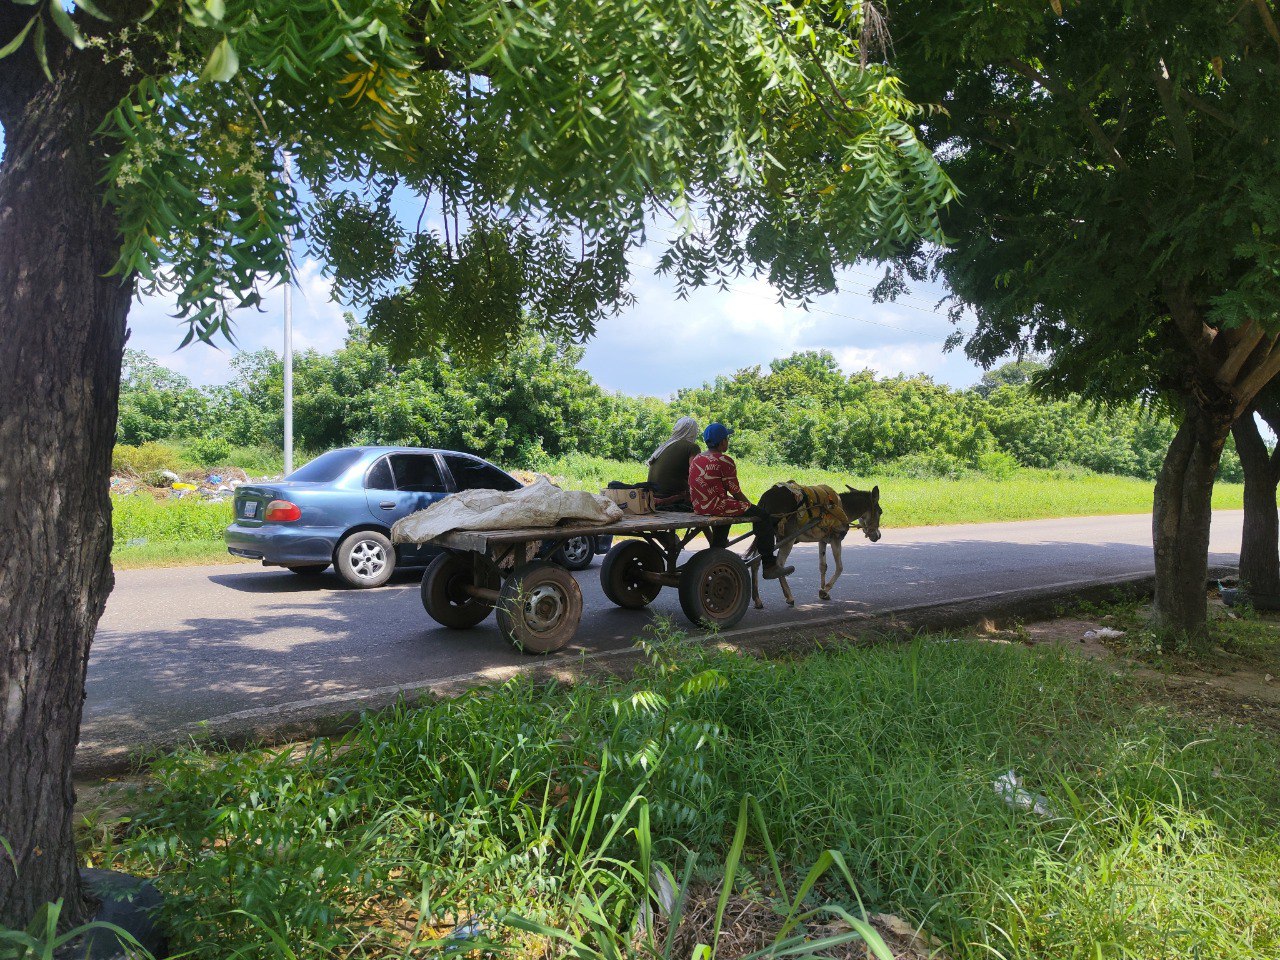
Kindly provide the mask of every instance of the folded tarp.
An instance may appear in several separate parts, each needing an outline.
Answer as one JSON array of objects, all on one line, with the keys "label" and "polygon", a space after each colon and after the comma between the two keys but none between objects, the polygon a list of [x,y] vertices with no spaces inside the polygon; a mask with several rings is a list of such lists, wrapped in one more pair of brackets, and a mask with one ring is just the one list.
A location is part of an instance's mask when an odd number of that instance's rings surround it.
[{"label": "folded tarp", "polygon": [[447,497],[396,522],[391,531],[393,544],[422,544],[453,530],[500,530],[555,526],[563,521],[604,524],[622,519],[624,512],[606,497],[582,491],[563,490],[540,476],[533,484],[514,491],[468,490]]}]

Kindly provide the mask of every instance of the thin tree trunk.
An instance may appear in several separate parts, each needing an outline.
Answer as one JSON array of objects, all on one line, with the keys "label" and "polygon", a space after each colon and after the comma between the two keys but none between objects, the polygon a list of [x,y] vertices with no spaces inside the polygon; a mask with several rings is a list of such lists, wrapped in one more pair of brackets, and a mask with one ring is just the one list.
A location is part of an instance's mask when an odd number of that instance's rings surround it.
[{"label": "thin tree trunk", "polygon": [[1240,578],[1247,592],[1262,597],[1280,596],[1280,517],[1277,510],[1277,486],[1280,481],[1280,454],[1273,456],[1266,446],[1253,413],[1252,410],[1234,424],[1233,432],[1244,475],[1244,518],[1240,557]]},{"label": "thin tree trunk", "polygon": [[71,772],[80,723],[89,647],[112,584],[109,473],[131,282],[104,277],[120,253],[117,221],[103,201],[101,182],[106,145],[93,142],[92,132],[128,88],[123,79],[86,54],[70,69],[62,56],[55,58],[55,82],[9,83],[0,89],[0,115],[6,139],[0,178],[0,834],[13,849],[12,860],[0,849],[0,924],[23,927],[43,903],[62,899],[67,922],[82,920],[88,909],[79,879],[72,833],[74,795]]},{"label": "thin tree trunk", "polygon": [[1169,449],[1156,484],[1153,514],[1153,535],[1156,568],[1155,621],[1165,645],[1187,641],[1199,644],[1207,637],[1207,611],[1206,588],[1213,483],[1231,422],[1215,418],[1190,400],[1183,421]]}]

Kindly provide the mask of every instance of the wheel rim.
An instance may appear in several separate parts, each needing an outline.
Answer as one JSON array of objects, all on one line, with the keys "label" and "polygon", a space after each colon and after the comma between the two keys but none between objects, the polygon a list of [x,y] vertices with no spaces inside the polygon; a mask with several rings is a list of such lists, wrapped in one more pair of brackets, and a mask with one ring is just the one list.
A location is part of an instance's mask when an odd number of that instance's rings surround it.
[{"label": "wheel rim", "polygon": [[374,579],[382,573],[387,565],[387,557],[385,549],[377,541],[365,540],[355,544],[349,554],[351,568],[356,575],[362,579]]},{"label": "wheel rim", "polygon": [[544,633],[554,630],[562,621],[568,606],[568,599],[563,590],[555,584],[541,584],[528,591],[523,598],[522,606],[523,620],[528,629],[535,633]]},{"label": "wheel rim", "polygon": [[740,578],[735,575],[735,571],[728,564],[718,564],[708,569],[701,582],[701,596],[703,608],[707,616],[717,619],[721,618],[733,612],[741,601],[743,590]]},{"label": "wheel rim", "polygon": [[587,558],[591,549],[588,541],[584,536],[567,540],[561,548],[563,556],[567,562],[575,564],[584,562]]}]

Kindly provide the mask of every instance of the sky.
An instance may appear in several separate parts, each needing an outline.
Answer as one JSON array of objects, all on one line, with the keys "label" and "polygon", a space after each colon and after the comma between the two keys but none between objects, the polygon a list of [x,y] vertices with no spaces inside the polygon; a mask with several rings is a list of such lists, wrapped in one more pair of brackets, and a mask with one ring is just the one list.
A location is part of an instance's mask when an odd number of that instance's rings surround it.
[{"label": "sky", "polygon": [[[829,349],[848,374],[869,368],[881,375],[925,373],[956,387],[974,383],[983,372],[958,351],[946,355],[941,347],[952,328],[942,312],[932,309],[946,291],[940,286],[921,285],[896,304],[874,304],[867,293],[878,277],[872,265],[861,266],[841,276],[841,291],[814,302],[808,311],[797,305],[781,305],[765,280],[738,280],[728,290],[704,289],[681,301],[669,280],[655,274],[652,266],[661,251],[655,246],[637,251],[633,274],[635,305],[601,323],[595,337],[587,343],[582,366],[607,390],[666,397],[680,389],[800,350]],[[212,347],[196,342],[178,351],[186,327],[174,318],[173,300],[161,297],[141,298],[131,310],[129,347],[144,351],[199,384],[225,383],[232,375],[230,361],[237,350],[282,349],[283,311],[279,287],[264,298],[263,312],[243,310],[235,315],[236,344]],[[340,348],[346,335],[343,307],[331,299],[331,285],[318,261],[300,256],[294,302],[294,348],[299,351],[311,348],[326,352]]]}]

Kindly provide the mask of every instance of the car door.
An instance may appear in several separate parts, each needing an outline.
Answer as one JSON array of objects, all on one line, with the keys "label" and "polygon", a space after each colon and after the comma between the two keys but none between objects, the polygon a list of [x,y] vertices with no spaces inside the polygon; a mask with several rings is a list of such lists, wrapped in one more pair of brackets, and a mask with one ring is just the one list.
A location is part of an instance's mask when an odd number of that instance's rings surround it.
[{"label": "car door", "polygon": [[445,460],[457,491],[476,489],[489,489],[503,491],[512,491],[520,488],[521,484],[502,470],[480,459],[459,454],[451,454],[445,453]]},{"label": "car door", "polygon": [[[379,459],[366,473],[365,490],[369,510],[378,521],[389,527],[401,518],[426,507],[448,494],[438,457],[431,453],[404,453],[391,453]],[[409,548],[398,548],[402,560],[411,560],[419,551]]]}]

